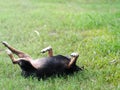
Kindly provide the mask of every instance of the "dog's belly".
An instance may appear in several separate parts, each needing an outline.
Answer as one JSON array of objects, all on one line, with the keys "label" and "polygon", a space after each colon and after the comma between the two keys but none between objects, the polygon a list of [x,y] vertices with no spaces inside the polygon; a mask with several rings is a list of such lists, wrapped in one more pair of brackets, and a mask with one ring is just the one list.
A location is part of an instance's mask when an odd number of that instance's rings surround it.
[{"label": "dog's belly", "polygon": [[42,58],[37,60],[33,61],[33,63],[36,68],[37,69],[31,72],[22,70],[24,71],[22,72],[24,76],[34,75],[40,78],[44,77],[48,77],[52,75],[56,75],[57,73],[57,75],[66,74],[73,73],[75,71],[81,70],[80,69],[78,66],[74,65],[70,68],[68,68],[68,65],[70,61],[70,58],[64,57],[66,56],[58,55],[57,56],[49,57]]},{"label": "dog's belly", "polygon": [[35,63],[34,61],[34,65],[36,65],[37,69],[37,74],[40,76],[45,75],[49,75],[61,73],[65,73],[64,72],[67,68],[68,62],[69,64],[70,59],[61,55],[56,55],[58,56],[48,57],[42,58],[38,60],[37,59]]}]

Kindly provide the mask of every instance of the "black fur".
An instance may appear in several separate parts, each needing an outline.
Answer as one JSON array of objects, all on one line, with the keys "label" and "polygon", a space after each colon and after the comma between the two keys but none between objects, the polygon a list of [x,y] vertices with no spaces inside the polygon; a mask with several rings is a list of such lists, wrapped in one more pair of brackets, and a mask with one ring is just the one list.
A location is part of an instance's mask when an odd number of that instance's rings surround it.
[{"label": "black fur", "polygon": [[22,75],[26,77],[31,76],[35,76],[39,78],[41,78],[48,77],[52,75],[56,75],[57,73],[57,75],[68,74],[72,73],[76,71],[83,70],[74,64],[75,65],[72,65],[68,70],[67,66],[70,61],[70,58],[60,55],[56,55],[58,56],[47,57],[40,59],[39,58],[39,62],[43,63],[42,67],[41,67],[37,69],[34,68],[29,61],[27,61],[23,60],[23,59],[18,62],[20,63],[18,63],[22,70]]}]

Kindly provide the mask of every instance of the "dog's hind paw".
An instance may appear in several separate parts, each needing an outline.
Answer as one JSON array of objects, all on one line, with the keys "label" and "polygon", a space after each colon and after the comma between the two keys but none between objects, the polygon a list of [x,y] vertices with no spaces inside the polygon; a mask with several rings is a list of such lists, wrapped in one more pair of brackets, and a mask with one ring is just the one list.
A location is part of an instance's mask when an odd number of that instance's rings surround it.
[{"label": "dog's hind paw", "polygon": [[2,41],[2,43],[3,45],[8,46],[8,43],[6,41]]},{"label": "dog's hind paw", "polygon": [[12,53],[8,48],[6,51],[8,55],[12,54]]}]

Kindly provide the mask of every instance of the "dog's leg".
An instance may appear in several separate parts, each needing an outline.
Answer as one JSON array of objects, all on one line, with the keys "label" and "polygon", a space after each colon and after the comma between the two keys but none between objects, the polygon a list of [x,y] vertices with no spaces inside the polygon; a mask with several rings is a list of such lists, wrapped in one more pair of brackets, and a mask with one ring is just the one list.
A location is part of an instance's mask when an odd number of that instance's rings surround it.
[{"label": "dog's leg", "polygon": [[53,56],[53,51],[51,46],[50,46],[48,47],[47,47],[41,50],[41,53],[44,53],[48,51],[48,56],[51,57]]},{"label": "dog's leg", "polygon": [[76,63],[76,61],[79,56],[79,54],[77,53],[72,53],[71,55],[71,59],[68,65],[68,69],[69,68]]},{"label": "dog's leg", "polygon": [[20,58],[32,59],[29,55],[24,53],[21,51],[17,50],[9,45],[7,42],[2,42],[4,45],[6,47],[13,53],[15,54]]},{"label": "dog's leg", "polygon": [[10,50],[9,49],[7,50],[6,51],[8,55],[12,61],[13,64],[17,64],[20,59],[15,59],[15,58]]}]

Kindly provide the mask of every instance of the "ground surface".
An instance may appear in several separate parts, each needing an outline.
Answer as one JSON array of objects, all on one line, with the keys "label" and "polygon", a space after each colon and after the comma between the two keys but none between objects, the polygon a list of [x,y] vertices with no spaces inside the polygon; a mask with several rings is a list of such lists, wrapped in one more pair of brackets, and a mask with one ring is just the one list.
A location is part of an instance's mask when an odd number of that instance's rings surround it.
[{"label": "ground surface", "polygon": [[17,65],[13,65],[8,57],[4,51],[6,48],[0,43],[0,89],[3,90],[120,90],[120,0],[99,0],[101,1],[95,0],[0,0],[0,41],[4,40],[16,48],[25,51],[31,55],[35,58],[46,56],[46,54],[39,54],[40,50],[50,45],[53,47],[55,55],[56,54],[70,55],[73,51],[78,52],[80,56],[77,62],[77,65],[82,66],[84,65],[85,69],[83,72],[75,73],[74,75],[65,77],[51,77],[44,81],[43,80],[39,81],[35,79],[28,78],[28,79],[23,78],[20,74],[20,69]]}]

